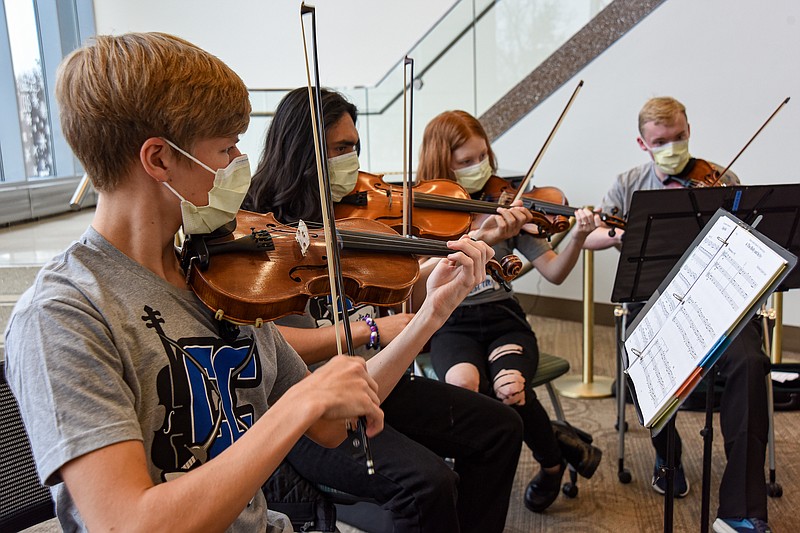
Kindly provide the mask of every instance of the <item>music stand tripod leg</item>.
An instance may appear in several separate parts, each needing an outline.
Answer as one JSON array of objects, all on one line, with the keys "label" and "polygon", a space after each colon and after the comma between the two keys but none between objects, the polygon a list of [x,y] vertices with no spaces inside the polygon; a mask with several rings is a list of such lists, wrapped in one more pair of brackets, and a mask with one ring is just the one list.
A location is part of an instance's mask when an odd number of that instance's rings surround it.
[{"label": "music stand tripod leg", "polygon": [[710,499],[711,463],[713,436],[713,410],[714,390],[716,371],[716,365],[710,369],[705,379],[707,388],[705,418],[705,425],[700,433],[703,438],[704,443],[703,466],[701,508],[701,533],[708,533],[709,529]]},{"label": "music stand tripod leg", "polygon": [[768,438],[769,472],[769,482],[767,486],[767,492],[770,497],[775,498],[781,497],[783,493],[781,484],[776,481],[776,462],[774,432],[774,401],[772,385],[771,372],[766,377],[766,383],[767,391],[769,426]]},{"label": "music stand tripod leg", "polygon": [[627,430],[627,423],[625,419],[625,408],[627,389],[625,382],[623,371],[623,360],[622,343],[624,336],[624,325],[628,312],[627,308],[623,306],[617,306],[614,311],[615,317],[616,343],[617,350],[616,365],[617,418],[616,427],[618,434],[618,480],[624,484],[630,483],[632,479],[631,473],[624,467],[625,447],[625,433]]},{"label": "music stand tripod leg", "polygon": [[664,510],[664,533],[672,533],[674,516],[673,512],[674,506],[674,476],[676,468],[675,463],[676,446],[675,441],[676,428],[675,427],[675,416],[673,415],[667,423],[663,430],[667,432],[667,453],[666,464],[662,466],[658,474],[659,477],[666,478],[667,482],[665,495]]}]

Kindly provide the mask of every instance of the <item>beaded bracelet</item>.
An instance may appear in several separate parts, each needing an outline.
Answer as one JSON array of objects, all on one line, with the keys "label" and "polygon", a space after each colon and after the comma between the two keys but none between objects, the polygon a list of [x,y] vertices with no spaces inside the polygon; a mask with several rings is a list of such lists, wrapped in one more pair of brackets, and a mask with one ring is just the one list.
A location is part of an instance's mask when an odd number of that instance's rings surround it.
[{"label": "beaded bracelet", "polygon": [[362,320],[367,324],[370,330],[370,335],[369,340],[366,345],[366,348],[371,348],[376,350],[380,350],[380,337],[378,327],[376,322],[371,318],[369,314],[367,314],[359,319]]}]

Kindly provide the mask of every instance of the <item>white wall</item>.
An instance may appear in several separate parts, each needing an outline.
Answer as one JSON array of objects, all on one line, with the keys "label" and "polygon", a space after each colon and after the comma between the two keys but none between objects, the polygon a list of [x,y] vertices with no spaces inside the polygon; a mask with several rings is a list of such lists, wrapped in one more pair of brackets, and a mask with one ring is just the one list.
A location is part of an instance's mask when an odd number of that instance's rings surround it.
[{"label": "white wall", "polygon": [[[787,0],[668,0],[605,52],[493,144],[503,168],[527,170],[580,78],[586,83],[537,170],[534,183],[540,185],[556,185],[564,191],[572,205],[597,204],[617,174],[648,159],[636,144],[638,111],[646,99],[660,95],[673,95],[686,105],[692,132],[690,150],[693,155],[727,165],[783,99],[791,95],[792,99],[732,167],[745,184],[800,183],[797,158],[800,146],[800,1]],[[554,287],[534,273],[514,283],[519,292],[581,300],[581,263],[562,286]],[[618,255],[614,249],[595,253],[595,301],[609,302]],[[800,326],[800,291],[790,291],[784,299],[785,324]]]},{"label": "white wall", "polygon": [[[795,97],[738,160],[732,169],[748,184],[791,183],[800,181],[793,157],[800,144],[800,3],[795,0],[669,0],[493,144],[502,169],[526,171],[580,78],[586,83],[541,163],[534,183],[560,186],[572,205],[597,204],[617,173],[647,160],[635,143],[638,110],[648,97],[671,94],[686,104],[692,129],[691,153],[726,165],[779,103],[786,96]],[[214,0],[94,0],[98,32],[164,31],[180,35],[219,56],[236,70],[250,87],[292,87],[305,84],[299,17],[299,0],[241,0],[225,3]],[[454,4],[454,0],[335,0],[316,1],[322,80],[328,86],[372,85]],[[580,300],[582,269],[579,265],[563,286],[554,287],[533,273],[514,284],[519,292]],[[595,300],[609,302],[618,253],[611,250],[596,253]],[[795,290],[785,297],[785,323],[800,326],[800,297]],[[420,107],[440,108],[473,107],[467,100],[430,103],[424,88],[416,98]],[[261,133],[253,132],[251,154],[255,159]],[[466,65],[458,69],[438,75],[457,75]]]},{"label": "white wall", "polygon": [[[299,10],[301,0],[238,0],[225,2],[217,0],[94,0],[97,32],[115,34],[134,31],[161,31],[174,34],[190,41],[218,56],[236,71],[250,88],[292,88],[306,84]],[[453,4],[455,0],[319,0],[306,2],[316,7],[321,81],[328,86],[374,85]]]}]

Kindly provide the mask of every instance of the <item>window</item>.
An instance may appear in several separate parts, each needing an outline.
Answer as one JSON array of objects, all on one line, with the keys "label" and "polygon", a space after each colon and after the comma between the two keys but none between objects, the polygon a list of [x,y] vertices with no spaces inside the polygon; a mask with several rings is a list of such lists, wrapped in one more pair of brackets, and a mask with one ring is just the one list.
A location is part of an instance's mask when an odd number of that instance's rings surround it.
[{"label": "window", "polygon": [[0,5],[0,116],[8,118],[0,123],[0,182],[22,184],[26,182],[80,176],[83,172],[61,133],[54,94],[55,72],[62,59],[88,37],[94,34],[94,22],[92,0],[1,0]]},{"label": "window", "polygon": [[25,174],[26,178],[49,176],[54,174],[50,120],[42,63],[42,56],[39,44],[39,31],[33,0],[5,0],[5,8],[13,75],[15,81],[19,123],[23,151]]}]

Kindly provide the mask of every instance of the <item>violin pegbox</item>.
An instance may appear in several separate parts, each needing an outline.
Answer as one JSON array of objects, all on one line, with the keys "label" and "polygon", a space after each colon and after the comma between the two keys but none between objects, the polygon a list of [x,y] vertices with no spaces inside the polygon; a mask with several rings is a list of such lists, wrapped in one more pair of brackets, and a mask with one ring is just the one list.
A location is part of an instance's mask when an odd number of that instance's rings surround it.
[{"label": "violin pegbox", "polygon": [[295,239],[299,245],[302,256],[305,257],[308,249],[310,245],[310,237],[308,231],[307,225],[303,220],[299,220],[297,224],[297,229],[295,235]]}]

